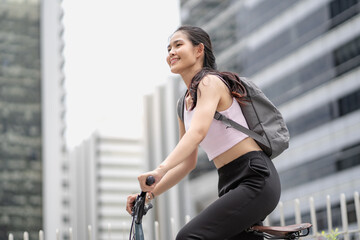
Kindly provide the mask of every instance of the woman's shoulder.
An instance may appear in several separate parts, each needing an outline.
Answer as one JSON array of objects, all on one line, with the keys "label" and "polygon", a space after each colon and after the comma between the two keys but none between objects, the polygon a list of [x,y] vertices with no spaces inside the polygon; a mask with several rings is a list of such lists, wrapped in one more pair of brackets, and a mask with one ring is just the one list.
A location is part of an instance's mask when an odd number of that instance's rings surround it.
[{"label": "woman's shoulder", "polygon": [[205,93],[202,95],[205,95],[210,98],[219,99],[219,101],[222,99],[228,99],[229,97],[229,90],[226,84],[221,78],[220,76],[207,74],[209,75],[204,76],[199,85],[198,88],[200,92]]},{"label": "woman's shoulder", "polygon": [[208,74],[204,76],[200,81],[202,84],[203,85],[208,86],[212,85],[217,86],[222,86],[224,84],[223,80],[220,75],[210,74]]}]

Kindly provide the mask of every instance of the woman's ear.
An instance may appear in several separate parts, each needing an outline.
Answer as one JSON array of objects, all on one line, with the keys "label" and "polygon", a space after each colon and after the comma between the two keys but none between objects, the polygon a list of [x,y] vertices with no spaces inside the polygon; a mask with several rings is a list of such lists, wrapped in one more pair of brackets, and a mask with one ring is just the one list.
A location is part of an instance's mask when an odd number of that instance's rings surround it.
[{"label": "woman's ear", "polygon": [[198,56],[202,56],[200,55],[204,54],[204,45],[205,44],[201,43],[197,46],[197,52]]}]

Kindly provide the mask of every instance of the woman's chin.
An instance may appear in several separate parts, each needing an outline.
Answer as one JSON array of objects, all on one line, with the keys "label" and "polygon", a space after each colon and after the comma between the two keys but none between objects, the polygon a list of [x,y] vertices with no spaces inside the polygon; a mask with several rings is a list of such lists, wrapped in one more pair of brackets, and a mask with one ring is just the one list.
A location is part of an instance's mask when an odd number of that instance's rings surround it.
[{"label": "woman's chin", "polygon": [[170,66],[170,71],[175,74],[179,74],[179,70],[174,66],[172,66],[171,68]]}]

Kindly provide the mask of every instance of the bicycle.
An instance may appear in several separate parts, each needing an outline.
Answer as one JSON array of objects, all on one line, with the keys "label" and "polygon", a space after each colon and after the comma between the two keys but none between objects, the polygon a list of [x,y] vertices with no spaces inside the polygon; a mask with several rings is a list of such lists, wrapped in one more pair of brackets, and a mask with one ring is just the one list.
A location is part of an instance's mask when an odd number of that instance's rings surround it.
[{"label": "bicycle", "polygon": [[[132,209],[132,224],[131,224],[129,240],[144,240],[144,235],[142,225],[142,219],[145,214],[153,207],[151,203],[145,205],[146,192],[141,192],[137,197],[135,201],[134,205]],[[150,186],[155,182],[155,178],[153,176],[149,176],[146,180],[146,185]]]},{"label": "bicycle", "polygon": [[[261,236],[267,239],[280,239],[295,240],[308,235],[313,224],[307,223],[302,223],[298,224],[283,226],[253,226],[246,231],[250,232],[257,235]],[[142,227],[142,219],[145,214],[152,208],[152,204],[145,205],[146,192],[141,192],[137,197],[135,201],[132,213],[132,218],[133,216],[130,232],[129,240],[144,240],[144,235]],[[146,179],[146,184],[149,186],[153,184],[155,181],[154,177],[150,176]]]}]

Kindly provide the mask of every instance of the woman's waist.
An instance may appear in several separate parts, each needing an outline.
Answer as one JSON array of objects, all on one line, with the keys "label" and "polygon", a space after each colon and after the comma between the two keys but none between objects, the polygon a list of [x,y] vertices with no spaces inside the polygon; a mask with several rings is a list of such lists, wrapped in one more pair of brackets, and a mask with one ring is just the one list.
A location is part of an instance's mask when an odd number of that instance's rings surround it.
[{"label": "woman's waist", "polygon": [[225,152],[221,154],[213,159],[214,164],[216,167],[218,169],[228,164],[242,156],[250,152],[257,151],[262,151],[262,150],[254,140],[250,137],[248,137],[241,141]]}]

